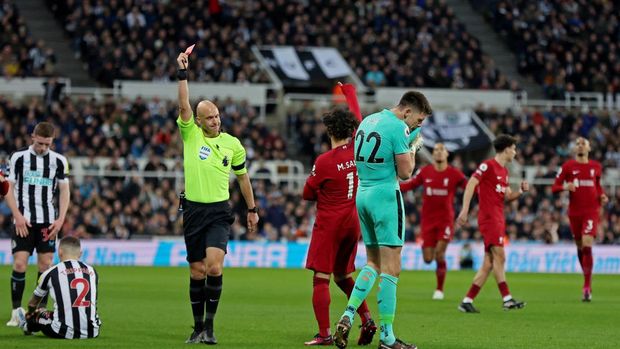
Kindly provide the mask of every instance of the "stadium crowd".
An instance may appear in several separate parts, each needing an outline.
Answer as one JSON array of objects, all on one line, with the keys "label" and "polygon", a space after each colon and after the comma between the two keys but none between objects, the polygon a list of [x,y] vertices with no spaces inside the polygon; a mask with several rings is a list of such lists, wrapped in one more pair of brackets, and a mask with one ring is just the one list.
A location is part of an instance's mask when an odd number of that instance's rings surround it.
[{"label": "stadium crowd", "polygon": [[[572,157],[571,150],[574,141],[579,135],[588,138],[592,145],[591,158],[599,160],[605,168],[617,168],[620,164],[620,115],[616,112],[567,110],[562,108],[503,110],[479,107],[475,110],[493,134],[506,133],[516,135],[519,141],[519,153],[515,167],[534,166],[538,168],[535,178],[552,180],[563,161]],[[551,242],[571,238],[568,221],[566,215],[564,198],[551,193],[550,186],[534,186],[529,195],[514,203],[506,219],[510,240],[534,240]],[[313,159],[330,147],[321,124],[321,116],[326,109],[313,109],[310,103],[287,112],[288,136],[301,154],[309,154]],[[602,230],[606,234],[601,238],[607,243],[620,243],[620,230],[618,210],[620,206],[620,191],[608,193],[611,199],[606,209],[606,218],[601,221]],[[421,204],[421,192],[406,197],[408,220],[407,240],[411,240],[418,236],[415,230],[420,221]],[[471,175],[477,167],[477,161],[466,159],[457,154],[453,160],[455,166],[462,169],[467,176]],[[460,239],[481,238],[476,230],[475,212],[470,215],[471,229],[463,229]],[[424,164],[421,160],[415,167],[419,168]]]},{"label": "stadium crowd", "polygon": [[47,0],[48,4],[71,38],[73,49],[88,64],[91,75],[104,85],[111,86],[114,79],[132,79],[161,81],[174,80],[175,68],[173,62],[180,48],[197,43],[194,51],[197,58],[190,62],[190,81],[261,82],[267,79],[249,49],[254,45],[334,46],[339,49],[354,71],[370,86],[421,86],[451,88],[516,89],[496,67],[492,59],[482,52],[478,40],[470,35],[444,1],[418,1],[414,2],[378,1],[359,2],[351,0],[330,2],[315,0],[304,2],[269,1],[237,2],[199,1],[152,2],[124,1],[55,1]]},{"label": "stadium crowd", "polygon": [[[115,100],[111,96],[101,101],[83,98],[73,99],[65,97],[51,103],[46,107],[45,101],[39,97],[19,102],[0,96],[0,119],[5,121],[0,135],[0,154],[8,154],[25,146],[35,124],[39,121],[49,119],[59,127],[59,135],[54,142],[55,149],[70,158],[78,156],[107,157],[134,159],[146,156],[150,153],[167,158],[180,158],[182,151],[175,121],[178,114],[178,107],[174,102],[162,100],[156,97],[148,100],[139,97],[132,100]],[[248,151],[248,160],[261,159],[269,160],[287,158],[286,145],[283,139],[273,130],[268,129],[259,119],[257,110],[244,101],[238,102],[228,100],[215,100],[226,117],[222,119],[222,126],[225,131],[243,140]]]},{"label": "stadium crowd", "polygon": [[31,35],[25,23],[24,19],[20,14],[14,2],[10,0],[0,0],[0,77],[10,78],[19,77],[32,77],[49,76],[54,73],[54,66],[56,62],[56,58],[52,49],[47,47],[42,40],[36,40]]},{"label": "stadium crowd", "polygon": [[[112,100],[76,99],[62,98],[47,110],[42,99],[34,98],[19,102],[0,97],[0,166],[5,168],[11,152],[26,145],[34,123],[52,118],[60,130],[53,146],[71,159],[79,156],[90,158],[81,167],[85,170],[96,170],[102,167],[95,157],[106,157],[113,160],[104,169],[111,170],[180,171],[182,167],[180,143],[174,122],[177,111],[176,104],[158,99]],[[88,175],[81,183],[72,185],[72,204],[65,226],[65,233],[82,237],[138,238],[159,235],[181,235],[181,229],[177,205],[179,184],[171,173],[153,178],[137,176],[96,178]],[[553,179],[560,162],[570,157],[571,140],[581,134],[592,141],[592,158],[601,160],[606,167],[615,168],[620,164],[620,120],[617,113],[568,111],[560,109],[541,110],[529,109],[499,111],[492,109],[477,108],[476,112],[495,134],[504,132],[518,135],[520,152],[517,166],[530,165],[539,167],[536,178]],[[250,161],[296,158],[301,154],[309,156],[306,168],[310,166],[314,158],[329,147],[320,119],[324,110],[309,103],[288,113],[287,130],[282,136],[259,121],[255,110],[244,102],[223,100],[219,103],[224,128],[244,141]],[[231,200],[237,220],[233,226],[234,239],[244,240],[292,241],[309,237],[316,214],[312,203],[302,201],[300,190],[293,190],[287,185],[280,186],[265,179],[255,179],[253,183],[261,217],[258,234],[248,234],[245,229],[245,208],[238,189],[232,191]],[[513,204],[513,210],[507,210],[507,229],[511,240],[532,240],[550,242],[570,238],[563,197],[554,196],[549,187],[534,186],[530,194]],[[620,243],[620,189],[608,193],[610,198],[601,227],[604,234],[600,240],[605,243]],[[421,192],[406,194],[407,240],[415,240],[419,232]],[[0,203],[0,236],[8,236],[11,227],[10,214],[5,204]],[[476,169],[476,161],[455,154],[451,162],[469,175]],[[480,239],[475,223],[476,213],[472,212],[471,226],[457,234],[458,239]],[[162,158],[174,159],[174,166],[166,166]],[[138,157],[147,159],[142,166],[138,165]],[[424,164],[419,158],[418,168]],[[270,172],[265,168],[258,172]]]},{"label": "stadium crowd", "polygon": [[484,9],[494,28],[504,39],[517,56],[519,73],[530,77],[543,86],[548,97],[556,99],[564,99],[565,92],[593,91],[604,93],[620,93],[620,1],[558,0],[541,0],[537,1],[515,0],[494,1],[490,0],[472,0],[474,5]]}]

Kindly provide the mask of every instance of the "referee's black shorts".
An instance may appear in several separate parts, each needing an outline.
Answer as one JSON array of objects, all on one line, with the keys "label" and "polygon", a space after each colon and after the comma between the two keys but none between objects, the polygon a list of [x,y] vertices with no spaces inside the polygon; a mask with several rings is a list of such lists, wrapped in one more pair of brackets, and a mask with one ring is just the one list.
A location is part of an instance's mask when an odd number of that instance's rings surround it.
[{"label": "referee's black shorts", "polygon": [[228,201],[217,202],[213,203],[201,203],[185,200],[183,212],[183,230],[187,253],[187,260],[189,263],[201,261],[206,257],[206,247],[215,247],[227,251],[227,245],[230,234],[230,228],[235,219]]}]

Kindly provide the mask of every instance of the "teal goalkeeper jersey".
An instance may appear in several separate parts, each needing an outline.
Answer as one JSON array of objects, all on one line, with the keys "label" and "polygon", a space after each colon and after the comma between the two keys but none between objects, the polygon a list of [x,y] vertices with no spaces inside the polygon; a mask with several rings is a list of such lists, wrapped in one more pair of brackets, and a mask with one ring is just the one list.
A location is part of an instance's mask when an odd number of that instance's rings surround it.
[{"label": "teal goalkeeper jersey", "polygon": [[410,134],[408,126],[391,111],[384,109],[383,111],[370,115],[363,119],[355,135],[355,161],[358,173],[360,187],[371,187],[381,185],[392,184],[394,188],[398,188],[398,183],[395,159],[395,155],[406,153],[410,151],[409,146],[409,138]]}]

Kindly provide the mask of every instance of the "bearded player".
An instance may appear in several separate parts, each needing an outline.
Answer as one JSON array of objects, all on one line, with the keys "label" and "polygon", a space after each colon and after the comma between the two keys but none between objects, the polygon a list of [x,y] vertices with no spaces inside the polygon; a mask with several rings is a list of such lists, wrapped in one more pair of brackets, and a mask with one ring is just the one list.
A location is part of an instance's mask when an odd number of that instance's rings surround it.
[{"label": "bearded player", "polygon": [[459,188],[464,189],[467,183],[465,175],[459,170],[448,164],[448,152],[443,143],[436,143],[433,149],[433,163],[421,168],[410,181],[400,182],[400,189],[402,193],[413,190],[419,186],[423,186],[423,200],[421,217],[421,229],[423,256],[424,262],[428,264],[435,260],[437,265],[436,272],[437,286],[432,298],[436,300],[444,299],[443,289],[447,268],[445,258],[446,249],[454,234],[453,224],[454,220],[454,210],[453,205],[455,192]]},{"label": "bearded player", "polygon": [[504,246],[505,228],[504,203],[513,201],[519,198],[523,192],[527,192],[529,188],[527,181],[522,181],[518,192],[513,192],[508,184],[508,171],[506,167],[514,158],[516,154],[516,141],[513,137],[506,135],[499,135],[493,142],[496,153],[495,157],[481,163],[468,182],[463,197],[463,207],[457,219],[459,225],[466,224],[470,205],[474,192],[477,187],[479,203],[478,225],[484,240],[485,253],[483,263],[475,276],[472,284],[467,294],[458,308],[461,312],[474,313],[480,312],[473,305],[473,301],[492,272],[495,278],[502,297],[504,310],[519,309],[524,307],[525,303],[514,299],[509,291],[505,273],[505,253]]},{"label": "bearded player", "polygon": [[[330,331],[329,309],[330,299],[329,287],[330,275],[334,273],[334,279],[339,288],[349,297],[355,284],[352,274],[355,269],[354,263],[360,234],[360,227],[355,202],[358,181],[354,158],[352,135],[361,120],[361,116],[355,95],[355,90],[351,84],[341,86],[353,113],[344,110],[336,109],[324,115],[323,121],[331,142],[331,149],[317,158],[312,171],[304,186],[303,199],[317,202],[317,214],[307,258],[306,268],[314,271],[313,282],[313,308],[320,332],[304,345],[333,345],[334,341]],[[370,344],[377,328],[365,301],[358,310],[362,323],[358,345]]]},{"label": "bearded player", "polygon": [[599,162],[589,159],[590,145],[589,141],[582,137],[578,137],[573,148],[575,158],[564,163],[558,172],[552,189],[554,193],[565,191],[570,192],[568,214],[570,222],[571,231],[573,235],[577,249],[578,257],[584,275],[583,296],[582,300],[590,303],[592,296],[591,282],[593,266],[592,248],[598,225],[601,205],[607,204],[608,199],[601,186],[602,167]]}]

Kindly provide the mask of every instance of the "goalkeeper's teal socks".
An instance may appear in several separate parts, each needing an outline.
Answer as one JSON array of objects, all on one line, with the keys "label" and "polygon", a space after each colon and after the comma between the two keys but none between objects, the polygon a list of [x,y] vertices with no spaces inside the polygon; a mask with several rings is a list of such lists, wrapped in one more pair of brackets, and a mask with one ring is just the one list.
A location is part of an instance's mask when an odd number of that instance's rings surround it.
[{"label": "goalkeeper's teal socks", "polygon": [[379,289],[377,297],[378,299],[379,314],[381,329],[381,335],[380,333],[381,340],[384,344],[391,345],[395,342],[396,338],[393,332],[392,325],[394,320],[396,307],[396,294],[398,278],[388,274],[384,273],[380,274]]},{"label": "goalkeeper's teal socks", "polygon": [[346,309],[343,316],[347,316],[351,319],[351,323],[353,323],[354,314],[358,308],[368,295],[374,284],[377,276],[377,272],[370,266],[367,265],[362,268],[357,278]]}]

